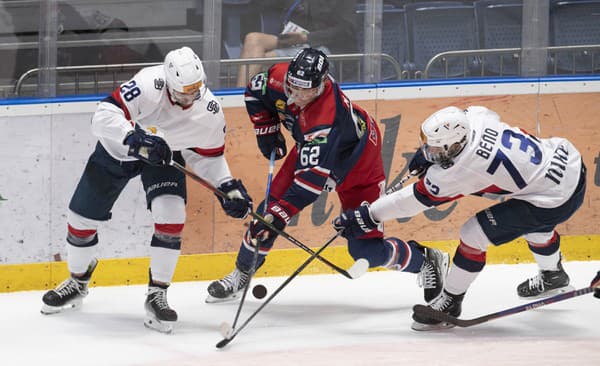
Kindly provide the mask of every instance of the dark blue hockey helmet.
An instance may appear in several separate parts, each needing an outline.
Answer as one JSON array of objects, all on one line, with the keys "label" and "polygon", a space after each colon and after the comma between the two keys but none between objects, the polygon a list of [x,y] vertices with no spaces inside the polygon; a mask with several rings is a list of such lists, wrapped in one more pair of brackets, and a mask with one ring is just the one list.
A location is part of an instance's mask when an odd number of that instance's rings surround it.
[{"label": "dark blue hockey helmet", "polygon": [[296,54],[292,61],[290,62],[286,76],[286,83],[293,87],[306,89],[311,88],[316,88],[322,86],[327,77],[329,69],[329,63],[327,57],[322,51],[312,48],[304,48]]}]

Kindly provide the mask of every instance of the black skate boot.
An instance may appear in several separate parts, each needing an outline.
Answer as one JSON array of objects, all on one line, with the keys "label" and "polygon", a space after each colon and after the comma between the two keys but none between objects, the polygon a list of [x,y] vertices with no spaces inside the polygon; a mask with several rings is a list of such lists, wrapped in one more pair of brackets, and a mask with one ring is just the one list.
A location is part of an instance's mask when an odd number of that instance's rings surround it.
[{"label": "black skate boot", "polygon": [[68,309],[74,309],[80,307],[82,303],[82,299],[88,294],[88,285],[92,274],[98,263],[97,259],[94,258],[88,267],[88,269],[82,277],[70,277],[64,281],[55,289],[47,291],[42,297],[43,305],[40,313],[47,315],[61,312]]},{"label": "black skate boot", "polygon": [[[462,303],[465,293],[458,295],[451,294],[444,290],[432,301],[427,305],[431,308],[446,313],[455,317],[459,317],[462,310]],[[437,330],[451,328],[456,325],[429,318],[419,316],[413,313],[412,317],[414,321],[411,327],[413,330],[422,331]]]},{"label": "black skate boot", "polygon": [[568,275],[564,270],[561,263],[562,259],[560,259],[558,263],[558,270],[552,271],[553,270],[540,271],[539,274],[519,284],[517,288],[518,296],[522,299],[526,300],[542,298],[569,291],[574,290],[574,287],[569,285],[570,280]]},{"label": "black skate boot", "polygon": [[208,292],[209,294],[206,299],[206,303],[215,303],[233,300],[240,296],[249,279],[249,274],[236,268],[229,274],[222,279],[212,282],[208,287]]},{"label": "black skate boot", "polygon": [[417,282],[420,287],[424,288],[424,300],[428,303],[438,296],[442,291],[445,278],[447,274],[449,263],[449,255],[437,249],[433,248],[423,247],[424,250],[425,260],[417,276]]},{"label": "black skate boot", "polygon": [[148,288],[147,296],[145,303],[146,317],[143,324],[148,328],[167,334],[172,332],[174,323],[178,320],[177,312],[170,307],[167,301],[167,291],[168,285],[162,285],[154,284],[151,282]]}]

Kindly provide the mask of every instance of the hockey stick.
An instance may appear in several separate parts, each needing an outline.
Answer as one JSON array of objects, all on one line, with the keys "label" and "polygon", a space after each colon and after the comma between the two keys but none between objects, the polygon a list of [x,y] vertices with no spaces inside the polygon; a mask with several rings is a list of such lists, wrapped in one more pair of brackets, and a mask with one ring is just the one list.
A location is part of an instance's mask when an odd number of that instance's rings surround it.
[{"label": "hockey stick", "polygon": [[418,175],[420,172],[418,170],[414,170],[412,171],[411,171],[392,187],[391,187],[386,190],[386,194],[390,194],[395,192],[403,187],[404,183],[407,181],[412,177]]},{"label": "hockey stick", "polygon": [[226,323],[221,324],[221,332],[224,337],[225,338],[216,344],[217,349],[223,348],[233,340],[241,330],[245,328],[252,319],[285,287],[305,268],[316,258],[319,258],[318,255],[331,244],[334,240],[340,236],[343,230],[340,230],[333,236],[319,249],[310,256],[301,266],[297,268],[295,272],[291,275],[267,298],[246,320],[239,328],[235,329]]},{"label": "hockey stick", "polygon": [[[316,256],[319,260],[347,278],[354,279],[363,275],[368,269],[368,262],[362,258],[358,260],[346,271],[328,260],[320,256]],[[253,211],[250,211],[250,215],[254,218],[267,226],[270,230],[274,231],[295,245],[304,250],[311,255],[315,253],[313,250],[295,238],[284,231],[279,229],[266,220],[260,215]],[[223,192],[213,186],[207,181],[175,161],[171,160],[171,165],[215,194],[224,199],[229,199],[229,197]]]},{"label": "hockey stick", "polygon": [[[249,273],[249,277],[247,282],[244,288],[233,323],[232,328],[235,328],[239,318],[248,291],[251,285],[252,279],[256,271],[256,267],[258,259],[259,249],[259,244],[257,241],[254,248],[253,259],[252,266]],[[270,192],[270,190],[273,174],[276,152],[275,148],[273,149],[270,156],[266,190],[263,211],[268,207],[268,203]]]},{"label": "hockey stick", "polygon": [[[591,286],[575,290],[574,290],[543,299],[500,311],[475,318],[469,319],[460,319],[443,312],[435,310],[428,306],[418,304],[413,307],[413,310],[416,315],[429,318],[448,323],[461,327],[468,327],[476,325],[495,319],[539,308],[546,305],[587,294],[593,292],[596,287]],[[600,285],[600,282],[595,284],[596,286]]]}]

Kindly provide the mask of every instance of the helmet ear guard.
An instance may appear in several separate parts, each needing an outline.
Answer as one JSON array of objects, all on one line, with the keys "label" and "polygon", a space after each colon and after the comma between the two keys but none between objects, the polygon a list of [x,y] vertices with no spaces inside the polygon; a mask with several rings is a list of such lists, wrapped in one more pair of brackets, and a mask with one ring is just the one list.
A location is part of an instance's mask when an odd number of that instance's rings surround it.
[{"label": "helmet ear guard", "polygon": [[470,124],[464,111],[456,107],[447,107],[436,112],[426,119],[421,126],[420,136],[421,148],[426,159],[433,163],[441,165],[445,170],[454,164],[454,160],[462,151],[468,142],[468,137],[470,130]]}]

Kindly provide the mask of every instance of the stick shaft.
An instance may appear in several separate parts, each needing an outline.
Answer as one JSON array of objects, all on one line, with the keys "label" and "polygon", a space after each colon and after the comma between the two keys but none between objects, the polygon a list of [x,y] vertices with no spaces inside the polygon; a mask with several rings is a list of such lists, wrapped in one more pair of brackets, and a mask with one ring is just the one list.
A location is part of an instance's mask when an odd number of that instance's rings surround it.
[{"label": "stick shaft", "polygon": [[427,317],[446,322],[462,327],[468,327],[476,325],[495,319],[531,310],[554,303],[558,302],[590,293],[594,291],[594,287],[588,287],[559,294],[554,296],[503,310],[478,317],[470,319],[460,319],[443,312],[438,311],[424,305],[415,305],[413,309],[415,313]]},{"label": "stick shaft", "polygon": [[[274,231],[292,243],[310,254],[316,253],[310,248],[295,238],[284,231],[279,229],[264,219],[264,217],[251,210],[250,215],[255,219],[266,225],[270,230]],[[209,182],[199,176],[175,161],[171,161],[172,166],[203,186],[211,191],[215,194],[224,199],[228,199],[227,195],[223,192],[216,188]],[[354,278],[345,270],[326,259],[320,256],[316,256],[319,260],[341,274],[350,279]]]},{"label": "stick shaft", "polygon": [[342,229],[333,236],[319,249],[315,252],[304,262],[295,270],[293,274],[288,277],[256,310],[241,324],[241,326],[234,331],[229,338],[225,338],[217,344],[217,348],[221,348],[230,342],[237,334],[246,327],[249,323],[261,310],[299,274],[305,268],[315,259],[319,257],[317,256],[332,243],[335,239],[341,235]]},{"label": "stick shaft", "polygon": [[[253,257],[253,261],[251,269],[249,274],[249,278],[243,291],[233,323],[232,328],[235,329],[246,297],[256,270],[259,252],[259,246],[257,242],[254,249]],[[275,149],[273,149],[270,156],[269,167],[269,171],[267,181],[264,204],[264,209],[266,210],[268,203],[270,192],[270,188],[273,174],[275,158]]]}]

